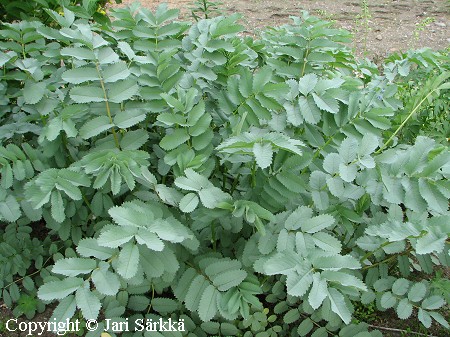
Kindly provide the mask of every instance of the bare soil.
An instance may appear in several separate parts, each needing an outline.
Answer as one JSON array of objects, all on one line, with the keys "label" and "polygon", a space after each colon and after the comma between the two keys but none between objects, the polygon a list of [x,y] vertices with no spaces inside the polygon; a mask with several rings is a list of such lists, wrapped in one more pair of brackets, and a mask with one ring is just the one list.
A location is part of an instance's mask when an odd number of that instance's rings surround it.
[{"label": "bare soil", "polygon": [[[235,13],[243,14],[242,22],[249,34],[256,34],[267,26],[276,26],[291,22],[289,16],[300,16],[301,10],[306,10],[313,14],[329,20],[335,21],[336,26],[346,29],[354,33],[354,42],[353,47],[358,55],[369,55],[374,58],[382,58],[393,52],[405,51],[409,49],[427,47],[438,50],[447,48],[450,44],[450,0],[367,0],[370,17],[365,27],[360,17],[362,13],[362,0],[339,0],[329,1],[305,0],[301,1],[297,0],[272,1],[268,0],[222,0],[221,8],[224,15]],[[166,2],[170,8],[180,8],[180,17],[184,19],[191,19],[191,9],[193,5],[193,0],[141,0],[140,2],[143,7],[154,9],[160,4]],[[134,0],[123,0],[122,5],[114,5],[110,7],[125,6],[135,2]],[[420,26],[428,17],[431,22],[420,30]]]}]

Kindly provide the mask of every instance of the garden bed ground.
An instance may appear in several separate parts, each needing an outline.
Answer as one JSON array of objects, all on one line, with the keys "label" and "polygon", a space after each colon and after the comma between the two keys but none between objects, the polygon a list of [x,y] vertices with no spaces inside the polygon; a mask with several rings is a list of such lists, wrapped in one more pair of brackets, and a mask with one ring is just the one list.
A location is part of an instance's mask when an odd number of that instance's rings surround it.
[{"label": "garden bed ground", "polygon": [[[390,53],[415,48],[429,47],[436,50],[445,48],[450,45],[450,4],[448,0],[373,0],[367,1],[369,14],[367,30],[361,20],[362,8],[360,0],[340,0],[328,1],[306,0],[301,1],[295,0],[274,1],[266,0],[222,0],[223,4],[220,6],[223,14],[242,13],[247,33],[253,34],[267,26],[274,26],[290,22],[289,16],[299,16],[300,10],[306,10],[313,14],[329,20],[335,21],[337,26],[344,28],[354,33],[355,37],[353,45],[359,55],[365,54],[374,59],[383,58]],[[142,6],[153,9],[161,3],[167,2],[170,8],[180,8],[182,18],[190,18],[193,0],[140,0]],[[114,5],[113,7],[128,5],[136,0],[123,0],[121,5]],[[427,20],[429,17],[433,21],[420,30],[419,26]],[[368,40],[364,48],[364,39]]]}]

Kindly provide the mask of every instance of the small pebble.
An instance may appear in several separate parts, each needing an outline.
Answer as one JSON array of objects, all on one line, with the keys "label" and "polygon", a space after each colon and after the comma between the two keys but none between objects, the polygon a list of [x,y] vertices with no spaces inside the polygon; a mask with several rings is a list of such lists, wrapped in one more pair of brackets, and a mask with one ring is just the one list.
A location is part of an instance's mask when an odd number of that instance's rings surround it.
[{"label": "small pebble", "polygon": [[446,24],[442,22],[435,22],[435,25],[441,27],[446,27]]},{"label": "small pebble", "polygon": [[380,34],[376,36],[377,41],[378,40],[382,40],[382,34],[381,36]]}]

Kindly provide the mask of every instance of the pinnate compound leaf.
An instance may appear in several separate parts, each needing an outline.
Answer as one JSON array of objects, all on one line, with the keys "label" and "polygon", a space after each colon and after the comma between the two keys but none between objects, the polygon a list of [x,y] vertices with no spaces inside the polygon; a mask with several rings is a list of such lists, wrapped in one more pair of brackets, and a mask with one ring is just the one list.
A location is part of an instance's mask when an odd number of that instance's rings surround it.
[{"label": "pinnate compound leaf", "polygon": [[193,279],[189,286],[189,287],[185,296],[185,304],[186,308],[192,311],[196,311],[199,306],[200,300],[206,288],[210,285],[203,275],[196,275]]},{"label": "pinnate compound leaf", "polygon": [[289,215],[285,222],[285,228],[288,230],[297,230],[302,224],[303,223],[308,221],[312,218],[313,212],[314,211],[310,208],[305,206],[300,206]]},{"label": "pinnate compound leaf", "polygon": [[430,209],[440,214],[444,214],[448,209],[448,199],[439,191],[435,185],[433,185],[423,178],[419,178],[419,188],[421,196],[426,200]]},{"label": "pinnate compound leaf", "polygon": [[290,310],[284,315],[283,319],[284,323],[289,324],[291,324],[298,320],[300,317],[300,313],[298,309],[296,308]]},{"label": "pinnate compound leaf", "polygon": [[126,100],[130,99],[139,92],[139,87],[137,84],[136,80],[130,78],[109,84],[108,91],[108,101],[115,103],[120,103]]},{"label": "pinnate compound leaf", "polygon": [[315,233],[332,226],[335,222],[335,221],[334,217],[328,214],[322,214],[309,219],[302,223],[301,227],[302,231],[303,231],[307,233]]},{"label": "pinnate compound leaf", "polygon": [[341,243],[338,239],[327,233],[323,232],[316,232],[312,237],[314,242],[316,246],[324,250],[325,251],[338,254],[341,251],[342,247]]},{"label": "pinnate compound leaf", "polygon": [[85,86],[81,86],[75,87],[70,90],[70,96],[72,100],[76,103],[83,103],[100,102],[104,102],[105,98],[103,90],[97,86],[87,85]]},{"label": "pinnate compound leaf", "polygon": [[361,268],[361,264],[357,259],[350,255],[341,256],[340,254],[336,256],[324,257],[319,257],[314,259],[313,262],[314,266],[321,269],[328,270],[351,269],[357,269]]},{"label": "pinnate compound leaf", "polygon": [[97,240],[93,238],[85,238],[80,240],[76,249],[79,254],[84,257],[94,257],[101,260],[105,260],[111,257],[115,250],[111,248],[107,247],[103,247],[99,245]]},{"label": "pinnate compound leaf", "polygon": [[176,148],[180,145],[186,142],[190,137],[185,129],[177,129],[172,132],[173,133],[167,134],[162,138],[160,142],[160,146],[165,150],[171,150]]},{"label": "pinnate compound leaf", "polygon": [[326,182],[330,192],[333,196],[340,197],[342,197],[344,195],[345,191],[343,183],[343,181],[340,177],[336,176],[337,177],[331,177],[327,178]]},{"label": "pinnate compound leaf", "polygon": [[126,227],[133,227],[140,228],[146,225],[149,221],[153,220],[151,214],[147,214],[144,218],[144,214],[133,208],[128,206],[132,205],[125,205],[121,206],[114,206],[107,211],[112,218],[118,225]]},{"label": "pinnate compound leaf", "polygon": [[19,204],[14,196],[10,195],[8,196],[7,196],[5,200],[0,202],[0,218],[2,217],[7,220],[5,221],[12,222],[18,220],[21,215],[20,207]]},{"label": "pinnate compound leaf", "polygon": [[117,294],[120,288],[120,282],[118,276],[114,273],[108,270],[105,270],[101,268],[93,271],[92,276],[92,280],[97,290],[102,294],[109,296],[113,296]]},{"label": "pinnate compound leaf", "polygon": [[67,276],[76,276],[80,274],[86,274],[92,272],[97,266],[96,261],[92,259],[82,258],[65,258],[57,261],[53,267],[52,271],[55,273]]},{"label": "pinnate compound leaf", "polygon": [[210,188],[205,188],[199,191],[198,194],[203,205],[207,208],[211,209],[215,208],[222,202],[224,202],[230,199],[230,196],[219,188],[215,187],[208,187]]},{"label": "pinnate compound leaf", "polygon": [[126,133],[122,138],[120,142],[120,147],[124,150],[137,150],[143,146],[147,141],[149,137],[148,132],[147,132],[143,129],[137,129],[139,130],[127,131]]},{"label": "pinnate compound leaf", "polygon": [[305,96],[306,96],[312,91],[313,91],[318,81],[318,79],[317,75],[313,74],[307,74],[305,75],[299,79],[298,86],[300,93],[301,93]]},{"label": "pinnate compound leaf", "polygon": [[339,316],[343,321],[345,324],[349,324],[351,320],[351,314],[345,302],[344,295],[343,297],[342,293],[337,290],[333,288],[329,288],[328,291],[328,298],[330,299],[332,311],[339,315]]},{"label": "pinnate compound leaf", "polygon": [[313,92],[312,96],[317,106],[322,110],[324,110],[333,114],[337,114],[339,111],[339,104],[337,100],[328,94],[324,94],[320,96],[314,93]]},{"label": "pinnate compound leaf", "polygon": [[130,75],[130,72],[125,62],[120,61],[116,63],[110,64],[105,67],[102,72],[102,75],[104,83],[115,82],[119,80],[122,80],[126,78]]},{"label": "pinnate compound leaf", "polygon": [[158,312],[162,314],[165,314],[173,312],[179,308],[180,304],[179,302],[173,299],[169,298],[157,297],[158,298],[153,298],[151,302],[152,308],[153,309]]},{"label": "pinnate compound leaf", "polygon": [[66,47],[61,49],[61,54],[62,56],[66,56],[73,57],[80,60],[93,60],[95,59],[95,55],[90,49],[81,47]]},{"label": "pinnate compound leaf", "polygon": [[441,296],[437,295],[432,295],[432,296],[425,298],[422,303],[421,306],[423,309],[431,310],[435,310],[441,308],[445,303],[445,301]]},{"label": "pinnate compound leaf", "polygon": [[204,291],[202,295],[199,303],[198,312],[200,317],[202,321],[209,321],[216,315],[217,311],[217,301],[218,291],[212,285],[208,285]]},{"label": "pinnate compound leaf", "polygon": [[139,244],[147,245],[146,246],[150,249],[156,251],[162,251],[164,248],[164,244],[162,240],[155,234],[148,230],[143,228],[140,228],[135,236],[136,240]]},{"label": "pinnate compound leaf", "polygon": [[362,139],[359,143],[358,150],[358,155],[363,156],[367,156],[373,153],[378,146],[379,144],[379,138],[372,134],[368,133],[364,135]]},{"label": "pinnate compound leaf", "polygon": [[121,41],[117,43],[119,49],[127,56],[129,60],[133,60],[135,57],[136,56],[133,50],[127,42]]},{"label": "pinnate compound leaf", "polygon": [[442,234],[439,236],[432,232],[430,232],[425,235],[417,239],[416,248],[416,253],[421,255],[428,254],[434,252],[439,253],[444,250],[446,241],[448,237],[446,234]]},{"label": "pinnate compound leaf", "polygon": [[60,192],[56,190],[53,190],[51,194],[51,212],[53,219],[59,223],[63,222],[65,218],[64,203]]},{"label": "pinnate compound leaf", "polygon": [[175,185],[180,188],[185,190],[194,191],[198,191],[203,188],[212,187],[212,183],[205,177],[193,170],[189,168],[185,170],[186,177],[181,176],[175,179]]},{"label": "pinnate compound leaf", "polygon": [[396,310],[397,314],[400,319],[406,319],[410,317],[412,313],[413,309],[413,307],[411,303],[409,302],[407,298],[402,298],[404,299],[400,300],[396,308]]},{"label": "pinnate compound leaf", "polygon": [[357,155],[358,143],[358,141],[354,138],[350,137],[345,139],[341,142],[339,149],[339,154],[345,164],[347,164],[355,160]]},{"label": "pinnate compound leaf", "polygon": [[173,292],[175,296],[179,301],[184,302],[188,291],[190,286],[192,282],[196,277],[197,275],[196,271],[192,268],[188,268],[181,276],[176,286],[174,287],[173,288]]},{"label": "pinnate compound leaf", "polygon": [[109,118],[106,116],[99,116],[95,118],[86,122],[80,129],[80,136],[84,139],[88,139],[98,135],[101,133],[106,131],[113,127],[113,124],[111,124]]},{"label": "pinnate compound leaf", "polygon": [[130,295],[127,305],[127,307],[134,311],[144,311],[149,307],[150,303],[150,298],[146,296],[140,295],[132,295],[131,297]]},{"label": "pinnate compound leaf", "polygon": [[410,284],[408,280],[403,278],[398,278],[394,283],[392,287],[392,291],[394,294],[402,296],[403,295],[407,293],[409,288],[409,284]]},{"label": "pinnate compound leaf", "polygon": [[76,307],[76,300],[74,295],[70,295],[65,298],[61,300],[57,307],[55,308],[51,317],[49,321],[56,322],[62,322],[67,320],[65,319],[71,319],[75,313]]},{"label": "pinnate compound leaf", "polygon": [[408,293],[408,299],[413,302],[418,302],[422,300],[425,296],[427,291],[427,288],[425,284],[423,283],[417,282],[419,283],[415,283],[410,289]]},{"label": "pinnate compound leaf", "polygon": [[106,230],[101,233],[97,240],[99,245],[105,247],[116,248],[131,240],[137,231],[137,228],[129,227],[113,226],[109,226]]},{"label": "pinnate compound leaf", "polygon": [[126,109],[126,110],[118,112],[114,118],[114,122],[117,127],[124,129],[129,128],[141,122],[146,118],[146,112],[140,109]]},{"label": "pinnate compound leaf", "polygon": [[83,286],[83,279],[79,278],[70,277],[62,280],[53,281],[46,283],[40,287],[37,294],[40,299],[46,301],[51,301],[57,299],[62,299],[66,297],[78,289]]},{"label": "pinnate compound leaf", "polygon": [[390,292],[385,292],[382,296],[380,302],[380,303],[383,308],[388,309],[394,307],[397,302],[397,300],[395,296]]},{"label": "pinnate compound leaf", "polygon": [[323,163],[323,167],[325,171],[331,174],[339,173],[340,169],[341,164],[342,166],[342,161],[340,155],[336,153],[330,153],[325,156]]},{"label": "pinnate compound leaf", "polygon": [[35,104],[39,102],[43,97],[45,93],[46,89],[46,83],[42,82],[37,82],[37,83],[29,81],[28,80],[25,84],[23,91],[23,95],[24,99],[27,104]]},{"label": "pinnate compound leaf", "polygon": [[308,317],[309,318],[304,319],[299,325],[297,329],[297,333],[302,337],[307,336],[314,327],[314,324],[312,320]]},{"label": "pinnate compound leaf", "polygon": [[310,292],[308,297],[308,301],[312,308],[316,310],[317,309],[318,309],[326,297],[327,295],[327,281],[321,277],[319,273],[314,273],[313,276],[313,284]]},{"label": "pinnate compound leaf", "polygon": [[9,55],[5,53],[1,52],[0,53],[0,67],[3,67],[4,64],[9,61],[12,57],[12,55]]},{"label": "pinnate compound leaf", "polygon": [[363,292],[361,296],[361,303],[366,305],[372,303],[376,298],[376,293],[370,290],[369,291]]},{"label": "pinnate compound leaf", "polygon": [[256,161],[256,162],[261,169],[264,169],[270,166],[272,162],[272,158],[273,152],[272,145],[269,143],[255,143],[253,146],[253,151]]},{"label": "pinnate compound leaf", "polygon": [[306,293],[313,282],[313,278],[310,270],[301,270],[301,273],[291,272],[287,275],[287,279],[286,283],[287,287],[287,293],[293,296],[302,297]]},{"label": "pinnate compound leaf", "polygon": [[198,205],[199,201],[199,200],[198,196],[194,193],[188,193],[180,200],[179,207],[181,211],[185,213],[189,213],[193,212]]},{"label": "pinnate compound leaf", "polygon": [[343,180],[347,182],[351,182],[356,178],[357,174],[357,166],[354,164],[348,165],[344,164],[340,164],[339,167],[339,172],[340,176]]},{"label": "pinnate compound leaf", "polygon": [[184,240],[192,238],[191,232],[179,221],[175,217],[171,217],[163,220],[159,219],[155,221],[149,226],[148,225],[148,230],[157,234],[162,240],[169,241],[173,243],[179,243],[184,241]]},{"label": "pinnate compound leaf", "polygon": [[321,327],[317,329],[311,335],[311,337],[328,337],[328,332],[326,328],[325,327]]},{"label": "pinnate compound leaf", "polygon": [[70,83],[75,84],[79,84],[90,81],[100,80],[100,79],[97,72],[95,68],[81,67],[80,68],[72,69],[66,71],[61,75],[63,80]]},{"label": "pinnate compound leaf", "polygon": [[104,46],[104,47],[96,49],[95,52],[97,57],[98,62],[102,65],[119,62],[119,57],[117,53],[110,47],[108,46]]},{"label": "pinnate compound leaf", "polygon": [[307,123],[316,125],[320,121],[322,117],[321,112],[317,106],[316,105],[312,97],[300,97],[299,100],[299,104],[300,112]]},{"label": "pinnate compound leaf", "polygon": [[247,277],[247,273],[243,270],[239,269],[240,270],[233,270],[224,272],[217,275],[212,280],[215,287],[217,287],[219,291],[226,291],[233,287],[237,286]]},{"label": "pinnate compound leaf", "polygon": [[367,288],[363,281],[362,281],[358,278],[350,274],[344,272],[334,271],[323,271],[321,274],[323,278],[331,282],[336,282],[334,283],[340,284],[344,286],[353,287],[363,291],[367,291]]},{"label": "pinnate compound leaf", "polygon": [[418,313],[418,318],[421,323],[427,328],[430,328],[432,323],[432,319],[429,313],[421,308],[419,308]]},{"label": "pinnate compound leaf", "polygon": [[286,275],[290,274],[292,270],[297,266],[298,262],[298,257],[292,253],[289,254],[279,253],[272,257],[265,263],[264,268],[264,272],[268,275],[273,275],[282,274]]},{"label": "pinnate compound leaf", "polygon": [[77,290],[75,295],[77,306],[82,312],[84,318],[89,319],[97,319],[100,311],[101,305],[100,301],[97,296],[93,293],[86,287],[82,287]]},{"label": "pinnate compound leaf", "polygon": [[139,251],[137,245],[131,242],[124,245],[119,255],[118,262],[117,271],[120,275],[126,279],[130,279],[137,273],[139,262]]},{"label": "pinnate compound leaf", "polygon": [[430,313],[429,311],[430,316],[434,319],[440,324],[444,327],[448,329],[450,329],[450,326],[446,319],[438,312],[431,311]]}]

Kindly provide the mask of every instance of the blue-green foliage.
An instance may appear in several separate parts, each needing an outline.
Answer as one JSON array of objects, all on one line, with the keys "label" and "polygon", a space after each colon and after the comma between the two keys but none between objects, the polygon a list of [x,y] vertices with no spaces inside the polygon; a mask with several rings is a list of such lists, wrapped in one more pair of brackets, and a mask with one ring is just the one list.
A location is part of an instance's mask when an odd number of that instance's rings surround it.
[{"label": "blue-green foliage", "polygon": [[[137,8],[112,10],[111,26],[101,29],[68,11],[53,16],[60,28],[29,21],[6,24],[0,35],[0,123],[0,220],[2,224],[0,244],[0,287],[3,300],[9,306],[20,303],[30,317],[42,303],[58,302],[52,317],[61,320],[79,315],[85,319],[110,318],[185,318],[188,336],[224,335],[247,336],[380,336],[378,331],[367,332],[367,323],[352,323],[353,303],[375,304],[378,311],[394,308],[401,320],[415,314],[426,327],[434,320],[448,327],[440,311],[449,295],[435,290],[436,284],[411,277],[415,271],[431,273],[436,266],[449,266],[449,196],[450,154],[448,146],[434,130],[414,134],[404,142],[401,136],[422,109],[431,105],[449,90],[448,56],[425,50],[392,58],[381,73],[371,62],[356,60],[342,42],[349,42],[349,34],[305,13],[291,24],[266,30],[258,40],[238,36],[242,29],[235,16],[201,20],[193,25],[176,21],[177,11],[162,6],[155,12]],[[419,94],[409,100],[398,88],[415,70],[433,67]],[[122,336],[143,336],[138,332]]]}]

